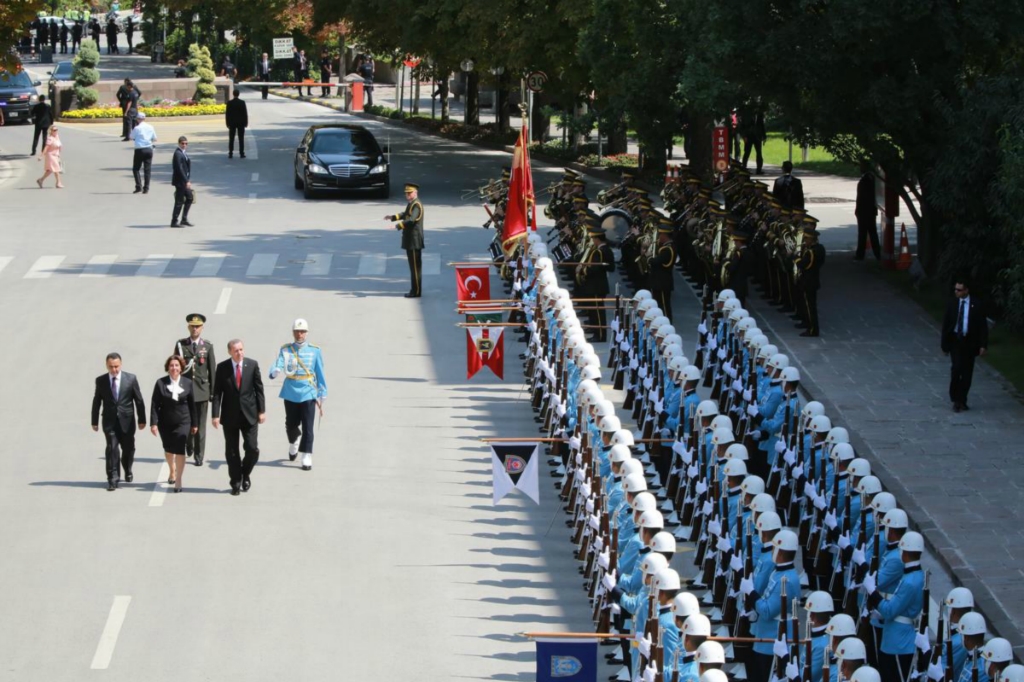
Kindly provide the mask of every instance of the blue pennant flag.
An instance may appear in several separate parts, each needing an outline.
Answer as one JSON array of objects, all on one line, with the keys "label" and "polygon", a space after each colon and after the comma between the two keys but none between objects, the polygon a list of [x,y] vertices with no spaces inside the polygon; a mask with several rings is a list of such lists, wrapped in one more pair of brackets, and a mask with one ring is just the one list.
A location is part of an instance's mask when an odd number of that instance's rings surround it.
[{"label": "blue pennant flag", "polygon": [[536,682],[596,682],[598,673],[598,644],[596,640],[539,639],[536,641],[537,671]]}]

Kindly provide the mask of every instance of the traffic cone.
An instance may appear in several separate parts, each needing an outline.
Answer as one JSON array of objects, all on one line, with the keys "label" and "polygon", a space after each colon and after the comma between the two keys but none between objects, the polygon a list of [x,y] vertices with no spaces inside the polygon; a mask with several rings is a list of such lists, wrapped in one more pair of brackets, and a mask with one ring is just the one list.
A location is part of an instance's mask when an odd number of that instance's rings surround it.
[{"label": "traffic cone", "polygon": [[900,248],[896,266],[897,270],[907,270],[911,267],[912,261],[912,257],[910,251],[907,231],[905,223],[901,223]]}]

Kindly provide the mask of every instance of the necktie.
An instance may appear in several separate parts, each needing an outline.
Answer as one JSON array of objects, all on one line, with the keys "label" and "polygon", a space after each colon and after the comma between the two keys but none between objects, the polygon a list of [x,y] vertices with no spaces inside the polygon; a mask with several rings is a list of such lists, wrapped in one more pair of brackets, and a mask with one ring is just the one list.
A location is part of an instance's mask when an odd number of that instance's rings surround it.
[{"label": "necktie", "polygon": [[236,383],[236,387],[240,390],[241,382],[241,365],[237,363],[235,373]]},{"label": "necktie", "polygon": [[117,401],[118,397],[117,384],[117,380],[116,376],[111,376],[111,390],[114,400]]},{"label": "necktie", "polygon": [[961,299],[959,304],[957,325],[956,326],[956,335],[962,338],[965,333],[964,324],[965,300]]}]

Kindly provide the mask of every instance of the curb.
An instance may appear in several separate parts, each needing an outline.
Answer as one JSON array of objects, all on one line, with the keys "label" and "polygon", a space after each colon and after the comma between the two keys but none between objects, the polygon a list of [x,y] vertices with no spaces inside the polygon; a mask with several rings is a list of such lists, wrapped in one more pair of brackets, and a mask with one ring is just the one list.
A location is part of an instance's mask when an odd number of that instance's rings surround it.
[{"label": "curb", "polygon": [[[177,121],[182,120],[212,120],[223,119],[223,114],[204,114],[206,115],[162,116],[147,116],[146,120],[173,120]],[[84,119],[59,117],[57,121],[63,124],[76,124],[81,123],[90,124],[113,123],[115,122],[119,124],[122,120],[122,117]]]}]

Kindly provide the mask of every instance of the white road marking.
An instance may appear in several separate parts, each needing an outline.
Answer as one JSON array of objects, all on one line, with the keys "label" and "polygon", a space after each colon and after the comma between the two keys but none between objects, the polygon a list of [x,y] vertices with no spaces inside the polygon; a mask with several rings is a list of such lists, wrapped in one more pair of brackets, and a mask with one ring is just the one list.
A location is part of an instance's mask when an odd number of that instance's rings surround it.
[{"label": "white road marking", "polygon": [[167,492],[170,490],[171,486],[166,482],[170,475],[170,469],[165,460],[162,465],[153,491],[150,498],[148,507],[158,507],[162,506],[165,500]]},{"label": "white road marking", "polygon": [[253,256],[246,272],[246,277],[268,276],[272,274],[278,259],[278,254],[257,254]]},{"label": "white road marking", "polygon": [[222,291],[218,300],[214,314],[223,314],[226,312],[232,291],[231,287],[225,287]]},{"label": "white road marking", "polygon": [[247,144],[249,148],[248,152],[246,156],[254,160],[258,160],[259,155],[256,136],[253,133],[251,129],[247,131]]},{"label": "white road marking", "polygon": [[34,263],[23,278],[49,278],[64,260],[66,256],[42,256]]},{"label": "white road marking", "polygon": [[387,258],[385,254],[376,253],[374,254],[366,254],[360,257],[360,259],[357,271],[357,275],[384,275],[386,270]]},{"label": "white road marking", "polygon": [[116,261],[118,257],[117,255],[98,255],[92,257],[86,265],[80,275],[82,277],[102,277],[106,275]]},{"label": "white road marking", "polygon": [[256,203],[257,195],[256,193],[249,193],[248,198],[248,204],[252,204]]},{"label": "white road marking", "polygon": [[9,263],[13,261],[13,257],[7,256],[2,256],[0,259],[0,271],[1,273]]},{"label": "white road marking", "polygon": [[258,172],[254,172],[251,176],[251,182],[258,182],[259,178],[259,174]]},{"label": "white road marking", "polygon": [[223,264],[225,258],[225,254],[204,254],[199,256],[193,269],[190,276],[195,277],[209,277],[216,276]]},{"label": "white road marking", "polygon": [[104,628],[93,659],[90,668],[96,670],[108,669],[120,631],[125,619],[127,611],[131,601],[131,596],[115,596]]},{"label": "white road marking", "polygon": [[422,275],[440,275],[441,263],[440,254],[435,252],[422,253]]},{"label": "white road marking", "polygon": [[314,276],[325,276],[329,274],[332,262],[332,254],[309,254],[307,257],[308,262],[304,265],[301,273],[303,277]]},{"label": "white road marking", "polygon": [[145,259],[136,272],[135,276],[160,277],[169,265],[174,254],[150,254]]}]

